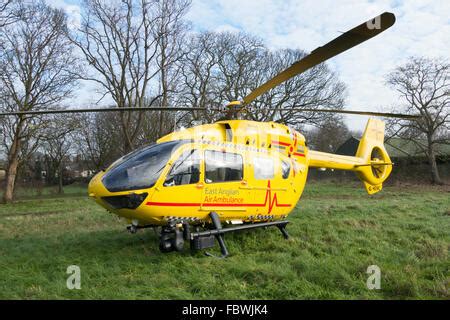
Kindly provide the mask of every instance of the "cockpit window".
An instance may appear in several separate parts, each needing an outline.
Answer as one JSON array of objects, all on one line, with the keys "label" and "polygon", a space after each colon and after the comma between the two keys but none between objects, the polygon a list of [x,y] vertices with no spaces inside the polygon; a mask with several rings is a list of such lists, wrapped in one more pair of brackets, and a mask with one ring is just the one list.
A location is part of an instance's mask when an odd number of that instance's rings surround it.
[{"label": "cockpit window", "polygon": [[197,150],[186,150],[173,165],[164,183],[164,186],[174,186],[198,183],[200,175],[200,152]]},{"label": "cockpit window", "polygon": [[110,166],[109,169],[111,170],[115,167],[116,167],[128,159],[132,157],[136,154],[140,152],[145,149],[147,149],[155,145],[155,143],[152,143],[152,144],[138,148],[127,154],[114,161]]},{"label": "cockpit window", "polygon": [[150,145],[138,151],[133,152],[129,156],[125,156],[122,162],[117,164],[105,174],[102,180],[105,187],[111,192],[150,188],[155,184],[167,163],[173,151],[187,141],[171,141],[163,143]]}]

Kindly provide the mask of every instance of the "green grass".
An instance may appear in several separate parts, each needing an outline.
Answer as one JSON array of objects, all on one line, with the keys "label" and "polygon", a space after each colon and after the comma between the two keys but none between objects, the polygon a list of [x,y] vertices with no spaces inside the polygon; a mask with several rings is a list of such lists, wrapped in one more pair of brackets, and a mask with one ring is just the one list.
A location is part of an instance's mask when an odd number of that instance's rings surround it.
[{"label": "green grass", "polygon": [[[133,235],[127,233],[121,220],[102,209],[86,197],[63,197],[51,199],[25,200],[9,205],[0,205],[0,298],[5,299],[107,299],[366,299],[450,299],[450,293],[450,194],[448,188],[424,188],[415,186],[387,187],[379,194],[369,197],[359,184],[344,185],[325,183],[309,183],[297,207],[290,217],[288,229],[292,239],[284,240],[277,229],[255,230],[226,236],[226,242],[232,255],[226,259],[208,258],[200,252],[191,256],[190,252],[162,254],[158,249],[158,236],[151,230],[145,230]],[[66,267],[77,264],[81,269],[81,290],[67,290],[66,285]],[[367,267],[374,264],[381,268],[381,290],[367,290]],[[79,194],[78,187],[66,194]]]},{"label": "green grass", "polygon": [[[58,194],[58,187],[53,186],[37,187],[17,187],[15,191],[15,198],[20,200],[33,199],[40,198],[38,199],[59,198],[57,197],[85,196],[87,192],[85,185],[76,183],[71,185],[64,187],[64,194]],[[0,190],[0,199],[3,194],[3,190]]]}]

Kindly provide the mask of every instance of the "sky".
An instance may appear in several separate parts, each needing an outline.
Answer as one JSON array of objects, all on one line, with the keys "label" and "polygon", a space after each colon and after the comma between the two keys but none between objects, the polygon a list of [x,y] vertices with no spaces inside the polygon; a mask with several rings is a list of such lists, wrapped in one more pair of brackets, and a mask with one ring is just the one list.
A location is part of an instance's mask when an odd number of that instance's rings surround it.
[{"label": "sky", "polygon": [[[386,85],[386,75],[397,66],[408,62],[411,56],[441,57],[450,60],[450,0],[444,0],[371,0],[204,0],[192,0],[192,6],[186,18],[191,21],[194,31],[208,30],[213,31],[242,31],[260,37],[270,49],[290,48],[311,51],[335,38],[344,32],[386,11],[396,14],[396,23],[389,29],[374,38],[331,59],[327,62],[331,68],[347,86],[347,91],[345,108],[352,110],[388,111],[399,106],[400,102],[397,93]],[[48,0],[52,5],[66,9],[73,24],[79,23],[79,0]],[[363,130],[367,120],[367,116],[346,116],[347,123],[352,130]],[[87,85],[80,89],[80,101],[88,103],[96,99],[92,89]]]}]

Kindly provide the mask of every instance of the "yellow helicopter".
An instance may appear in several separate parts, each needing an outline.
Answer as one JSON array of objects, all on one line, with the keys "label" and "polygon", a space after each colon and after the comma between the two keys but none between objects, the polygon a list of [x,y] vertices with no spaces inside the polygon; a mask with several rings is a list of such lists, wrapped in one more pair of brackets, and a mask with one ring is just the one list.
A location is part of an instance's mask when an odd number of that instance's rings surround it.
[{"label": "yellow helicopter", "polygon": [[[165,252],[183,249],[185,239],[190,241],[191,249],[202,249],[212,247],[218,240],[223,258],[229,254],[223,239],[225,233],[260,227],[277,226],[287,239],[286,219],[299,201],[305,185],[309,168],[325,168],[354,171],[370,194],[381,191],[383,183],[392,171],[392,164],[384,146],[384,122],[373,118],[369,119],[355,156],[345,156],[309,150],[303,135],[292,128],[275,122],[260,122],[239,120],[239,116],[255,98],[285,81],[326,60],[379,34],[394,24],[395,16],[391,13],[386,12],[344,33],[325,45],[316,49],[239,101],[232,102],[227,106],[225,119],[212,124],[205,124],[171,133],[159,139],[156,143],[142,148],[124,156],[93,177],[88,186],[89,196],[109,211],[127,219],[132,224],[127,227],[133,233],[141,228],[161,226],[160,251]],[[337,110],[322,110],[324,111],[392,117],[413,117],[405,115],[383,113]],[[88,112],[105,111],[105,109],[37,111],[27,113]],[[138,109],[163,110],[169,109],[152,107]],[[178,111],[183,108],[171,108]],[[298,111],[310,111],[305,108]]]}]

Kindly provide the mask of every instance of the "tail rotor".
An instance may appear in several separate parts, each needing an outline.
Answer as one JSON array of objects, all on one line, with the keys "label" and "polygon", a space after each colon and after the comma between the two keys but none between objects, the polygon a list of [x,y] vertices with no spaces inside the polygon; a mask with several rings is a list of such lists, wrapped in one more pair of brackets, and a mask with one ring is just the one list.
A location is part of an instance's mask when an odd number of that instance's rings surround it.
[{"label": "tail rotor", "polygon": [[371,194],[378,192],[382,189],[382,184],[389,176],[392,170],[392,162],[384,146],[384,133],[385,125],[383,121],[371,118],[368,122],[364,133],[361,139],[358,149],[355,156],[364,160],[364,164],[356,165],[356,171],[358,176],[363,182],[368,193]]}]

